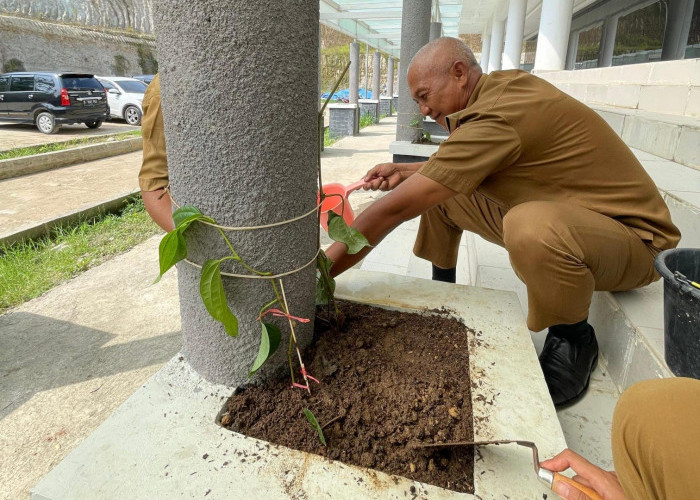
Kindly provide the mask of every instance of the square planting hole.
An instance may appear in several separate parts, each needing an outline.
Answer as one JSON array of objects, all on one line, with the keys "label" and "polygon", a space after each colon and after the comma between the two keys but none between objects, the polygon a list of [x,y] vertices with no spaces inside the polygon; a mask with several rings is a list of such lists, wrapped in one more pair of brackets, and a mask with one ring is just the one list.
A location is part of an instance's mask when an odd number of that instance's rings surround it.
[{"label": "square planting hole", "polygon": [[[419,314],[342,301],[338,303],[342,327],[329,329],[321,311],[316,320],[315,342],[302,354],[308,373],[321,381],[319,385],[311,381],[311,393],[291,386],[289,375],[284,379],[240,389],[227,401],[216,420],[227,429],[252,437],[357,466],[373,469],[460,492],[473,493],[474,457],[472,448],[414,448],[414,444],[474,440],[469,363],[469,329],[445,310]],[[319,434],[308,421],[304,409],[310,410],[318,421],[327,445],[322,444]],[[238,458],[243,461],[256,459],[242,452]]]}]

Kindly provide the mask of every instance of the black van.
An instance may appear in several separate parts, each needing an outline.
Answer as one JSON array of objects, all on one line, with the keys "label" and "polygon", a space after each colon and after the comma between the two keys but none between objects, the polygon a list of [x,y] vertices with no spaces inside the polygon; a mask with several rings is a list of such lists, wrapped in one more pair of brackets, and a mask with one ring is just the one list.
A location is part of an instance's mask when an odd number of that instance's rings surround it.
[{"label": "black van", "polygon": [[61,124],[83,123],[90,128],[99,128],[103,121],[109,119],[109,108],[106,95],[106,91],[99,81],[92,74],[73,73],[26,72],[14,72],[0,74],[0,121],[14,121],[24,123],[34,123],[39,131],[48,134],[56,133]]}]

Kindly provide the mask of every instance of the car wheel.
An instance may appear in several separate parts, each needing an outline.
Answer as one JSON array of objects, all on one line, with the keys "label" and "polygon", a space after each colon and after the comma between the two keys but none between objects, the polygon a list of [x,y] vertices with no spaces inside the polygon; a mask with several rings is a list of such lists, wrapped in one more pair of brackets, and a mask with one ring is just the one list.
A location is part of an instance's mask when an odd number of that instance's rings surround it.
[{"label": "car wheel", "polygon": [[60,125],[56,123],[54,115],[48,112],[42,112],[37,115],[35,122],[37,129],[41,132],[47,134],[52,134],[58,131]]},{"label": "car wheel", "polygon": [[137,126],[141,124],[142,112],[135,106],[127,106],[124,112],[124,118],[128,124],[133,126]]},{"label": "car wheel", "polygon": [[93,129],[95,129],[100,128],[103,122],[99,120],[97,121],[91,121],[85,122],[85,124],[88,128]]}]

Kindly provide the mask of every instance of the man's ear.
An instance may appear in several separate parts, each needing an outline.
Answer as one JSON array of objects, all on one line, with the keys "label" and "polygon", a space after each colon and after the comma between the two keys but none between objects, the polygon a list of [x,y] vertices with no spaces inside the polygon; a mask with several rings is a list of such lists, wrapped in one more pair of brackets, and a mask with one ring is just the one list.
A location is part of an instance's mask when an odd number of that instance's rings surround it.
[{"label": "man's ear", "polygon": [[455,78],[459,80],[466,80],[468,71],[467,65],[462,61],[457,60],[453,63],[450,69],[450,75]]}]

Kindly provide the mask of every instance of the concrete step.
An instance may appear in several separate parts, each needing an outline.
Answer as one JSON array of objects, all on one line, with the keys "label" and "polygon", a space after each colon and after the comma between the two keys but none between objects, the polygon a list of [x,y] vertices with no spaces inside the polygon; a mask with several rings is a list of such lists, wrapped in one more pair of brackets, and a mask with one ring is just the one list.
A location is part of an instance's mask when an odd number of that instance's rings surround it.
[{"label": "concrete step", "polygon": [[9,245],[19,241],[42,236],[54,228],[104,212],[112,211],[122,206],[125,200],[139,193],[137,178],[141,163],[141,151],[92,161],[48,171],[0,181],[0,245]]},{"label": "concrete step", "polygon": [[0,180],[22,176],[72,165],[142,150],[142,137],[135,137],[130,139],[117,140],[113,139],[102,143],[79,146],[63,150],[15,158],[0,160]]},{"label": "concrete step", "polygon": [[597,105],[591,105],[606,121],[625,142],[629,146],[662,158],[693,168],[700,170],[700,122],[700,118],[659,113],[626,108]]}]

